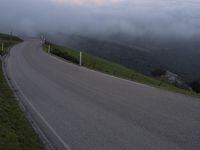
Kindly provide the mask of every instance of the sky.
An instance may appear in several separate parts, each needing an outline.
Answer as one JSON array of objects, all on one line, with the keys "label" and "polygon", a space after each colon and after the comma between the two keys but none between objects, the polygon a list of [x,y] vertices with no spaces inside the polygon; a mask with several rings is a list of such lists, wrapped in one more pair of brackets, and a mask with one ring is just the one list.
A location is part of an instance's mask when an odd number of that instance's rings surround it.
[{"label": "sky", "polygon": [[58,32],[67,33],[81,33],[102,34],[115,33],[117,32],[139,36],[147,34],[152,34],[162,36],[182,36],[191,37],[200,35],[200,0],[0,0],[0,32],[9,32],[11,31],[17,34],[20,33],[29,36],[37,35],[39,33],[60,33]]}]

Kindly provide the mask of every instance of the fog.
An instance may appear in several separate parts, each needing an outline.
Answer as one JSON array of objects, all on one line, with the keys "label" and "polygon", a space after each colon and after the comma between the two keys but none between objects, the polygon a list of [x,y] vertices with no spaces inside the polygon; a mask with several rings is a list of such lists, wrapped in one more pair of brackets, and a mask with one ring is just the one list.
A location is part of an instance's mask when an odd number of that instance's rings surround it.
[{"label": "fog", "polygon": [[5,32],[9,33],[11,31],[17,34],[22,34],[28,36],[34,36],[42,33],[46,34],[63,33],[92,34],[103,35],[115,33],[123,33],[138,36],[142,36],[146,34],[153,35],[172,37],[176,36],[181,37],[192,37],[200,35],[200,11],[199,13],[200,4],[199,0],[0,0],[0,32]]}]

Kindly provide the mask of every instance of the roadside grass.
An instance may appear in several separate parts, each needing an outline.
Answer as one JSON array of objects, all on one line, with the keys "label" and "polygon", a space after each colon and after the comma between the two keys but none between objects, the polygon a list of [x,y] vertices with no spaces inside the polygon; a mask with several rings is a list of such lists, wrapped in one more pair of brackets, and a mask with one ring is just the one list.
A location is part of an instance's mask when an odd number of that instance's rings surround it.
[{"label": "roadside grass", "polygon": [[[162,80],[160,80],[157,78],[146,76],[131,69],[125,67],[119,64],[114,63],[104,59],[91,55],[87,53],[83,53],[82,56],[82,65],[90,69],[98,71],[111,75],[121,78],[141,83],[155,87],[174,92],[198,98],[200,98],[200,94],[195,93],[195,92],[179,88],[171,84],[167,83]],[[43,46],[44,49],[47,53],[48,51],[49,44],[51,48],[51,53],[65,59],[66,60],[73,63],[78,64],[79,64],[79,51],[61,46],[46,42]]]},{"label": "roadside grass", "polygon": [[[23,113],[19,107],[19,106],[15,98],[4,77],[2,67],[2,63],[0,60],[0,150],[39,150],[43,149],[43,146],[38,136],[35,132]],[[13,37],[12,41],[11,41],[6,38],[10,37],[8,36],[4,39],[5,35],[4,34],[0,34],[0,41],[4,41],[6,44],[6,48],[7,48],[21,41],[23,41]]]},{"label": "roadside grass", "polygon": [[[18,44],[20,42],[21,42],[23,41],[19,38],[15,36],[8,36],[10,35],[0,33],[0,55],[2,55],[6,53],[6,51],[8,48],[9,47],[13,45]],[[2,51],[2,44],[3,42],[4,50],[5,51]]]}]

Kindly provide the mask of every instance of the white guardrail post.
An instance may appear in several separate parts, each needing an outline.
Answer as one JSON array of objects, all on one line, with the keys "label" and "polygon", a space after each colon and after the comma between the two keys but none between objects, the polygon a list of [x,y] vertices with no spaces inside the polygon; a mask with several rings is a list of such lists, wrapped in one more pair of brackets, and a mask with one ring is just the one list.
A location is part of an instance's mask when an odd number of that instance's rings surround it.
[{"label": "white guardrail post", "polygon": [[4,42],[2,42],[2,46],[1,49],[3,53],[4,50]]},{"label": "white guardrail post", "polygon": [[80,60],[79,61],[81,67],[82,65],[82,52],[80,50]]},{"label": "white guardrail post", "polygon": [[48,48],[48,53],[50,53],[51,49],[51,48],[50,44]]}]

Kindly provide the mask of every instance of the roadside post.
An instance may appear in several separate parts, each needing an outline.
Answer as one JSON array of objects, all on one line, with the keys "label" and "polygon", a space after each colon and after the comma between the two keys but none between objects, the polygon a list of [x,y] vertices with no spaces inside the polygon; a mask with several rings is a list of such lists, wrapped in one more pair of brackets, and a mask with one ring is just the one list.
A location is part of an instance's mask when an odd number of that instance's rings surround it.
[{"label": "roadside post", "polygon": [[82,65],[82,52],[80,50],[80,60],[79,61],[81,67]]},{"label": "roadside post", "polygon": [[50,44],[48,48],[48,53],[50,53],[51,49],[51,48]]},{"label": "roadside post", "polygon": [[41,40],[41,44],[42,44],[46,43],[44,42],[44,38],[43,35],[40,36]]},{"label": "roadside post", "polygon": [[1,49],[3,53],[4,50],[4,42],[2,42],[2,46]]},{"label": "roadside post", "polygon": [[12,43],[12,38],[13,34],[11,30],[10,35],[10,40]]}]

